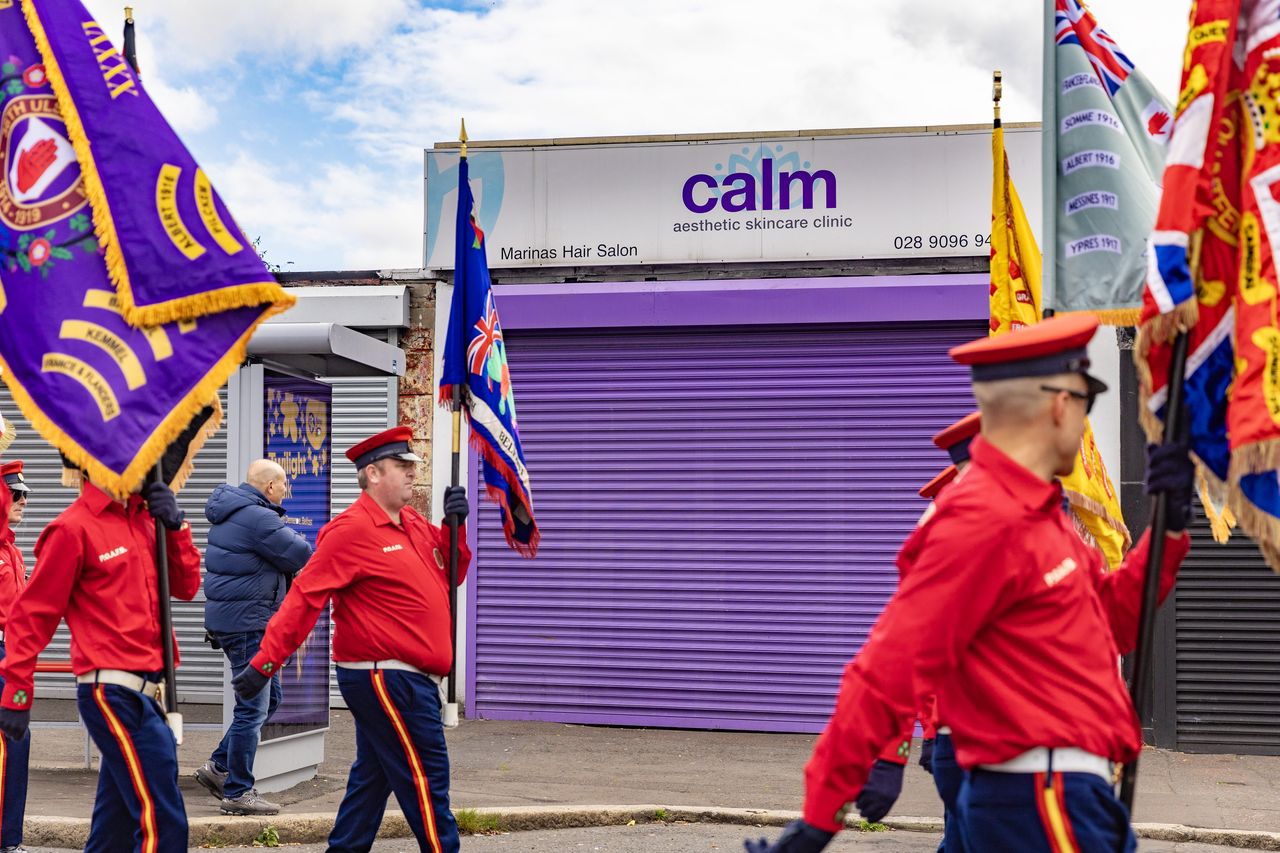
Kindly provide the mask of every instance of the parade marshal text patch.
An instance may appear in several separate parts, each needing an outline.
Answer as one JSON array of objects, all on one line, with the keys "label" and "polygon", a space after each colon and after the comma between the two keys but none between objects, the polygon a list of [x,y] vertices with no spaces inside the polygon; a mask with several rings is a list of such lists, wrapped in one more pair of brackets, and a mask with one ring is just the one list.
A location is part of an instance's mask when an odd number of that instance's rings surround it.
[{"label": "parade marshal text patch", "polygon": [[384,546],[382,549],[384,553],[389,553],[403,550],[403,544],[394,544],[392,545]]},{"label": "parade marshal text patch", "polygon": [[128,549],[124,546],[120,546],[103,553],[99,554],[98,558],[100,563],[104,563],[128,553]]}]

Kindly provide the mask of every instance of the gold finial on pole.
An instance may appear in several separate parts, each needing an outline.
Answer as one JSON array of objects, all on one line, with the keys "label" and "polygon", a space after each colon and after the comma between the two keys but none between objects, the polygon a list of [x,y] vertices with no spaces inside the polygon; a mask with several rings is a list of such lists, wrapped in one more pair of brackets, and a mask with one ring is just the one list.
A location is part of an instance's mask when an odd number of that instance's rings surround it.
[{"label": "gold finial on pole", "polygon": [[1002,96],[1002,71],[996,69],[993,73],[992,96],[994,108],[994,116],[998,121],[1000,117],[1000,103]]},{"label": "gold finial on pole", "polygon": [[127,5],[124,9],[126,22],[133,22],[133,7]]},{"label": "gold finial on pole", "polygon": [[467,144],[468,138],[465,126],[465,118],[463,118],[461,122],[460,136],[459,137],[461,144],[461,157],[467,157]]}]

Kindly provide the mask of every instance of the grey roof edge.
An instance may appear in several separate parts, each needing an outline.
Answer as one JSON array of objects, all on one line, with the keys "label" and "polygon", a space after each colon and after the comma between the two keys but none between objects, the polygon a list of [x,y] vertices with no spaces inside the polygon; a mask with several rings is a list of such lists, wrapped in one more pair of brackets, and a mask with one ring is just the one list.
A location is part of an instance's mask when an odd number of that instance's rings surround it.
[{"label": "grey roof edge", "polygon": [[[497,140],[468,140],[468,148],[519,148],[577,146],[585,145],[717,142],[770,139],[801,139],[831,137],[870,136],[942,135],[991,131],[991,122],[973,124],[894,126],[851,128],[804,129],[778,131],[697,133],[533,138]],[[1040,122],[1003,122],[1005,130],[1040,129]],[[432,148],[436,150],[459,149],[460,141],[435,142]]]}]

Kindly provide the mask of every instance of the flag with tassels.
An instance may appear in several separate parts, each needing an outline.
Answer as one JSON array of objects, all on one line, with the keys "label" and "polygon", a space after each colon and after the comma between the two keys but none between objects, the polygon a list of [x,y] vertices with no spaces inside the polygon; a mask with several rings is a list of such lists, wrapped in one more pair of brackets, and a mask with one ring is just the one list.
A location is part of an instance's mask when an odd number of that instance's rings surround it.
[{"label": "flag with tassels", "polygon": [[[135,491],[174,441],[185,436],[195,443],[217,425],[216,392],[243,360],[248,340],[257,325],[294,302],[274,281],[196,165],[148,100],[139,80],[77,0],[28,0],[0,6],[0,177],[0,370],[17,404],[34,428],[98,485],[119,497]],[[219,291],[240,294],[226,301]]]},{"label": "flag with tassels", "polygon": [[1054,275],[1049,307],[1057,312],[1091,312],[1106,324],[1131,325],[1140,317],[1146,268],[1146,244],[1157,210],[1165,144],[1172,125],[1172,111],[1167,102],[1106,32],[1081,0],[1056,0],[1055,65],[1053,119],[1043,132],[1051,135],[1054,156],[1043,166],[1056,177],[1046,203],[1054,204]]},{"label": "flag with tassels", "polygon": [[526,556],[535,556],[541,536],[534,515],[530,481],[519,434],[515,401],[505,343],[487,265],[485,236],[475,216],[475,204],[469,181],[466,154],[459,159],[454,283],[439,389],[440,405],[450,406],[456,385],[462,387],[463,406],[470,425],[471,442],[482,462],[482,474],[487,495],[499,506],[508,546]]},{"label": "flag with tassels", "polygon": [[1188,330],[1188,358],[1185,371],[1184,399],[1189,415],[1191,449],[1199,471],[1200,497],[1216,540],[1225,542],[1236,520],[1227,500],[1231,459],[1227,419],[1229,391],[1235,376],[1235,307],[1239,265],[1237,256],[1241,226],[1241,73],[1232,60],[1241,0],[1201,0],[1192,6],[1173,133],[1168,148],[1161,203],[1151,241],[1142,323],[1134,353],[1140,379],[1141,419],[1151,441],[1161,440],[1166,410],[1173,335],[1180,329]]},{"label": "flag with tassels", "polygon": [[282,290],[234,221],[212,183],[155,106],[128,63],[78,0],[22,0],[22,8],[40,54],[42,73],[58,102],[66,141],[80,165],[83,192],[92,204],[94,232],[104,256],[125,320],[135,327],[185,320],[231,309],[282,301]]},{"label": "flag with tassels", "polygon": [[1251,0],[1243,3],[1245,31],[1236,39],[1246,55],[1240,85],[1243,119],[1240,128],[1241,160],[1238,268],[1235,308],[1235,376],[1227,412],[1227,432],[1230,442],[1230,504],[1243,529],[1254,538],[1273,569],[1280,571],[1280,324],[1277,320],[1278,301],[1276,252],[1280,244],[1280,102],[1277,98],[1276,54],[1280,53],[1280,0]]},{"label": "flag with tassels", "polygon": [[[993,201],[990,264],[990,332],[992,336],[1018,331],[1039,321],[1042,292],[1040,253],[1009,173],[999,109],[999,81],[997,77],[996,119],[993,129]],[[1124,523],[1117,492],[1110,479],[1095,441],[1091,426],[1086,419],[1085,431],[1072,473],[1061,480],[1070,503],[1077,529],[1084,539],[1100,548],[1111,568],[1118,566],[1131,543],[1129,531]]]}]

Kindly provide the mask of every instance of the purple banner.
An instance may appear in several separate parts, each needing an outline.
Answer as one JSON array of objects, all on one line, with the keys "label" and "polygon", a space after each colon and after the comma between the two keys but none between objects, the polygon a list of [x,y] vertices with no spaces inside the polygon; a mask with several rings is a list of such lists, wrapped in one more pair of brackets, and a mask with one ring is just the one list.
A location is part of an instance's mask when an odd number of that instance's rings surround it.
[{"label": "purple banner", "polygon": [[[322,383],[268,374],[264,378],[264,455],[284,468],[288,482],[288,496],[283,502],[286,523],[307,538],[314,549],[319,531],[330,518],[331,428],[331,387]],[[330,620],[328,607],[324,608],[307,640],[279,672],[282,680],[282,701],[263,732],[263,740],[298,733],[300,726],[309,729],[328,726],[329,698]]]},{"label": "purple banner", "polygon": [[217,390],[243,359],[245,345],[255,326],[278,309],[270,305],[241,308],[185,322],[136,329],[124,319],[122,305],[106,269],[80,167],[47,74],[21,12],[16,6],[0,9],[0,369],[22,412],[42,435],[105,488],[120,496],[135,490],[167,446],[198,410],[215,399]]},{"label": "purple banner", "polygon": [[65,121],[65,137],[83,169],[84,188],[93,206],[93,222],[126,317],[132,325],[151,325],[264,303],[292,304],[235,222],[210,181],[150,99],[135,73],[78,0],[24,0],[22,7]]}]

